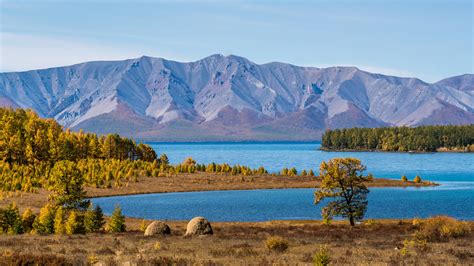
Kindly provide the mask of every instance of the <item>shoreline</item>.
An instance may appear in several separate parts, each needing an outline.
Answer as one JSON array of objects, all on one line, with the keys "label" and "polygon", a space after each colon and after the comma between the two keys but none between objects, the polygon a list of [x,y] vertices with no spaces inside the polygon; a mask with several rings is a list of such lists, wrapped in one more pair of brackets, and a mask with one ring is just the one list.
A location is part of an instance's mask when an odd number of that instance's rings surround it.
[{"label": "shoreline", "polygon": [[[319,186],[321,180],[316,176],[285,176],[263,175],[251,175],[247,176],[209,173],[202,172],[192,174],[184,173],[170,176],[154,177],[149,177],[141,176],[138,182],[134,182],[124,183],[122,187],[104,188],[85,187],[86,195],[87,199],[95,198],[147,194],[188,192],[197,192],[225,190],[246,190],[269,189],[315,188]],[[44,189],[39,189],[36,193],[16,192],[2,192],[2,196],[0,199],[0,207],[6,207],[10,202],[15,202],[22,209],[29,207],[37,211],[48,202],[48,191]],[[368,188],[377,187],[425,187],[438,186],[441,184],[433,183],[427,183],[417,184],[412,181],[404,182],[400,180],[378,178],[374,178],[373,182],[368,184]]]},{"label": "shoreline", "polygon": [[372,152],[377,153],[375,152],[386,153],[390,153],[421,154],[426,154],[447,153],[474,153],[473,151],[449,150],[445,150],[439,149],[435,151],[392,151],[388,150],[388,151],[384,150],[380,150],[374,149],[376,150],[362,149],[330,149],[321,147],[318,150],[326,152]]},{"label": "shoreline", "polygon": [[[266,190],[275,190],[298,189],[315,189],[318,187],[269,187],[265,188],[241,188],[237,189],[233,188],[209,189],[205,190],[181,190],[171,191],[141,192],[126,194],[108,194],[93,196],[87,196],[86,199],[103,198],[115,197],[132,196],[143,195],[158,194],[181,193],[206,192],[229,191],[243,191]],[[430,184],[418,185],[394,186],[388,186],[383,185],[379,186],[378,185],[372,186],[368,186],[369,190],[372,188],[416,188],[431,187],[440,186],[443,184],[435,183]],[[383,180],[388,180],[387,178]]]}]

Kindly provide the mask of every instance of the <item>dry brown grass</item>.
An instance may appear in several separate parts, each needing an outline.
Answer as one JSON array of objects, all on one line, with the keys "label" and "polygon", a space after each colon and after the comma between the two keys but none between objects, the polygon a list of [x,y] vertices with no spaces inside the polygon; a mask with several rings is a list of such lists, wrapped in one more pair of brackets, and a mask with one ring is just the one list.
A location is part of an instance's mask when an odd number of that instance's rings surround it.
[{"label": "dry brown grass", "polygon": [[[404,256],[399,252],[403,242],[419,229],[409,221],[382,220],[375,226],[362,225],[351,229],[346,222],[336,222],[331,225],[322,225],[320,221],[278,221],[254,223],[212,223],[215,235],[200,237],[184,237],[186,222],[169,222],[172,232],[171,236],[144,237],[142,232],[137,230],[141,221],[137,219],[127,219],[127,226],[135,231],[115,234],[93,234],[68,236],[0,235],[0,262],[10,262],[19,257],[23,261],[34,259],[72,263],[103,262],[109,265],[121,262],[133,262],[139,265],[187,265],[191,264],[204,265],[300,265],[312,263],[314,254],[318,252],[321,246],[326,246],[333,265],[359,265],[363,264],[382,265],[416,264],[429,265],[468,265],[474,263],[474,239],[471,235],[451,239],[447,242],[428,243],[430,249],[422,250],[417,249]],[[288,249],[283,253],[269,251],[265,244],[267,237],[278,235],[288,242]],[[474,227],[474,222],[468,222],[469,227]],[[160,247],[156,248],[158,242]]]},{"label": "dry brown grass", "polygon": [[456,238],[468,236],[470,234],[471,230],[470,226],[467,222],[459,221],[453,218],[445,216],[437,216],[422,221],[419,225],[419,229],[414,235],[415,239],[421,240],[432,241],[447,241],[452,238]]}]

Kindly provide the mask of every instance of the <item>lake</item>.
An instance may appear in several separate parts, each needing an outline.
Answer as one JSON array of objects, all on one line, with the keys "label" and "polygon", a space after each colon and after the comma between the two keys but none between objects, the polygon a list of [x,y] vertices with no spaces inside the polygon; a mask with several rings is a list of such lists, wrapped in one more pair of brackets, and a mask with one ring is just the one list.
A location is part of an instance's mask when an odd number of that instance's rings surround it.
[{"label": "lake", "polygon": [[[419,174],[424,179],[438,182],[442,186],[421,188],[373,188],[369,194],[369,204],[366,218],[402,218],[425,217],[443,214],[449,215],[459,219],[474,220],[474,154],[462,153],[435,153],[417,154],[382,152],[324,152],[319,150],[320,143],[149,143],[159,154],[166,153],[172,163],[178,163],[190,156],[200,163],[214,162],[247,165],[253,167],[265,166],[271,172],[278,171],[285,167],[295,167],[299,169],[313,169],[316,173],[320,162],[337,157],[355,157],[360,159],[370,173],[377,177],[394,178],[398,179],[404,174],[410,179]],[[313,189],[283,189],[278,190],[214,191],[138,195],[93,199],[94,204],[100,204],[106,214],[110,214],[117,203],[121,205],[125,215],[140,218],[170,220],[187,220],[195,216],[204,216],[212,221],[258,221],[294,219],[320,219],[320,206],[313,205]]]}]

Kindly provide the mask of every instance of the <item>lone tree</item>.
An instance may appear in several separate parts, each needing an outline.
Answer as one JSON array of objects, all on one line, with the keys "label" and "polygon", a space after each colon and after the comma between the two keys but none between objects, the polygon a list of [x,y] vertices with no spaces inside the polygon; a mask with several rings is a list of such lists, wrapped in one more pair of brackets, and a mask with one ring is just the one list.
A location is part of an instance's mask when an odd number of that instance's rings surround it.
[{"label": "lone tree", "polygon": [[353,158],[334,158],[327,162],[322,162],[320,166],[320,176],[322,179],[321,187],[315,191],[315,204],[319,203],[326,198],[335,198],[323,208],[322,213],[326,219],[330,219],[334,216],[341,216],[349,219],[351,226],[354,226],[356,220],[362,220],[367,208],[367,195],[369,191],[364,183],[372,181],[372,175],[364,176],[363,173],[367,167],[362,165],[360,160]]}]

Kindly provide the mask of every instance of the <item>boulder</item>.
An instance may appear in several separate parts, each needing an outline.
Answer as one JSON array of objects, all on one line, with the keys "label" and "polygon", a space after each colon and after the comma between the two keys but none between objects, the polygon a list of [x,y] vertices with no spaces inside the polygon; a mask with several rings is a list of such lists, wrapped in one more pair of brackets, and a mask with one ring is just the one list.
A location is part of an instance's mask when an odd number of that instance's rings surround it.
[{"label": "boulder", "polygon": [[171,233],[170,227],[165,223],[160,221],[153,221],[146,229],[144,235],[146,236],[163,235],[167,235]]},{"label": "boulder", "polygon": [[201,217],[196,217],[189,221],[187,228],[185,236],[196,235],[202,235],[213,234],[213,232],[212,228],[210,224],[205,218]]}]

